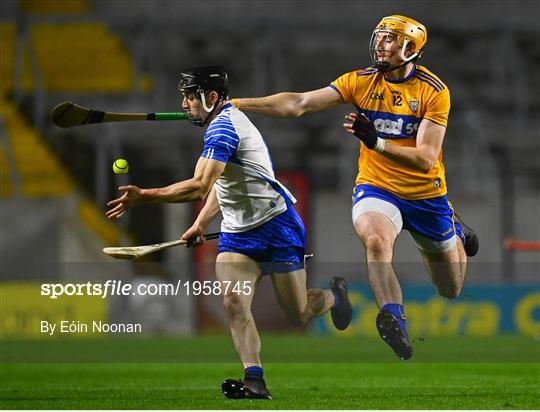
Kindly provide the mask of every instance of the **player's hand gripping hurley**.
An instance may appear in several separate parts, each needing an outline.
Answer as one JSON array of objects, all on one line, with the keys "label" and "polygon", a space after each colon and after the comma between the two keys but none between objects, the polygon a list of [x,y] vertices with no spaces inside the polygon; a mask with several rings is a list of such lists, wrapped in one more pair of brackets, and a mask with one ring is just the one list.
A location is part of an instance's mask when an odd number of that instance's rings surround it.
[{"label": "player's hand gripping hurley", "polygon": [[[194,246],[201,242],[200,236],[191,240],[186,240],[180,239],[172,241],[150,245],[127,247],[107,247],[103,249],[104,253],[112,257],[119,259],[136,259],[149,254],[168,248],[181,245],[186,245],[187,247]],[[219,237],[219,232],[215,233],[211,233],[204,236],[206,240],[215,239]]]}]

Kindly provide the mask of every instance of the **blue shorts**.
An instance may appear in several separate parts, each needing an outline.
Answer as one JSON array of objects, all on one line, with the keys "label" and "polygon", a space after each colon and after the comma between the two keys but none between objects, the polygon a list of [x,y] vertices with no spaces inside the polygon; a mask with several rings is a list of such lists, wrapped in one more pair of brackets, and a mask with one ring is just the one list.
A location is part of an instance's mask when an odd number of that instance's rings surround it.
[{"label": "blue shorts", "polygon": [[218,245],[218,253],[229,252],[241,254],[249,257],[257,262],[261,270],[262,275],[277,273],[288,273],[304,268],[304,261],[306,238],[306,231],[302,220],[292,205],[287,210],[273,218],[269,221],[253,229],[244,232],[236,233],[221,232]]},{"label": "blue shorts", "polygon": [[[455,223],[453,208],[446,195],[433,198],[417,200],[406,200],[401,198],[390,192],[371,185],[363,184],[355,186],[353,198],[353,208],[361,199],[374,198],[379,199],[389,203],[395,206],[401,215],[402,225],[403,229],[419,234],[436,242],[443,242],[452,238],[456,235],[461,236],[461,228],[459,224]],[[398,215],[397,219],[391,219],[400,232],[399,221],[397,225],[395,220],[400,220]]]}]

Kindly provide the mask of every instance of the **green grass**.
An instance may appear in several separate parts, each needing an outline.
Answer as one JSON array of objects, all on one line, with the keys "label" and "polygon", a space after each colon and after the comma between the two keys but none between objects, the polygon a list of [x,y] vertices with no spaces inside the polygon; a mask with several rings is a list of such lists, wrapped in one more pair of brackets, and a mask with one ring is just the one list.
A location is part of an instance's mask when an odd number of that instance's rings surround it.
[{"label": "green grass", "polygon": [[218,387],[224,378],[240,378],[242,369],[235,361],[229,337],[210,337],[183,339],[127,339],[15,342],[2,342],[2,363],[0,377],[0,408],[5,409],[540,409],[540,345],[532,339],[512,337],[474,339],[464,338],[433,339],[415,343],[416,354],[411,362],[398,362],[380,340],[364,339],[313,338],[306,336],[263,336],[263,353],[268,386],[275,396],[272,401],[249,400],[233,401],[224,398]]}]

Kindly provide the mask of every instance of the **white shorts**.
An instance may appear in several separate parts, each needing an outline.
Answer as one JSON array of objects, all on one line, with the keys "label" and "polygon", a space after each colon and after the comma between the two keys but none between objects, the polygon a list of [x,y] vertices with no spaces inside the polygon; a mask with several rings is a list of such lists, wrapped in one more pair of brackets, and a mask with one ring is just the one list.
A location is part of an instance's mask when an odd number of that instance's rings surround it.
[{"label": "white shorts", "polygon": [[[352,217],[353,225],[360,216],[367,212],[376,212],[381,213],[389,219],[395,227],[398,235],[402,231],[403,225],[403,219],[400,211],[396,205],[387,201],[373,197],[364,197],[357,201],[352,210]],[[454,248],[456,243],[456,234],[448,239],[441,241],[435,241],[417,232],[409,231],[418,248],[423,251],[428,252],[440,253],[448,251]]]}]

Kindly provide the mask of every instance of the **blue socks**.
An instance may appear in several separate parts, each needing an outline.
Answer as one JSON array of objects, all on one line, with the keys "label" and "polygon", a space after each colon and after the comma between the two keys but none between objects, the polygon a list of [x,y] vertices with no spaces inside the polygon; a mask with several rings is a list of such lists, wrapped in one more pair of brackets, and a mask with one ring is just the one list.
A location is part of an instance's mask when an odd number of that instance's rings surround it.
[{"label": "blue socks", "polygon": [[264,372],[262,367],[258,366],[250,366],[246,368],[245,369],[245,379],[258,380],[262,380]]},{"label": "blue socks", "polygon": [[404,309],[403,305],[395,303],[389,303],[384,305],[381,309],[381,311],[384,310],[389,312],[394,316],[397,318],[400,327],[403,331],[403,332],[407,334],[407,327],[406,322],[404,318]]}]

